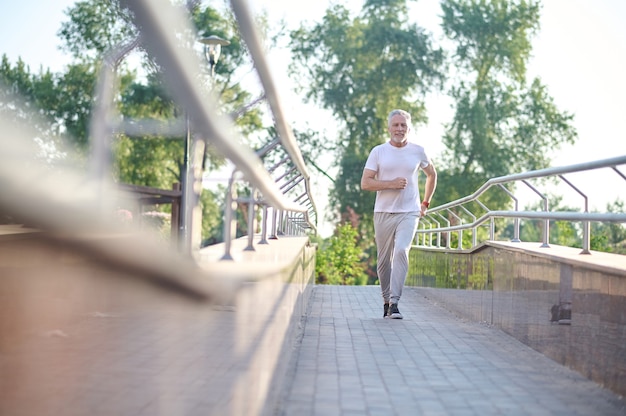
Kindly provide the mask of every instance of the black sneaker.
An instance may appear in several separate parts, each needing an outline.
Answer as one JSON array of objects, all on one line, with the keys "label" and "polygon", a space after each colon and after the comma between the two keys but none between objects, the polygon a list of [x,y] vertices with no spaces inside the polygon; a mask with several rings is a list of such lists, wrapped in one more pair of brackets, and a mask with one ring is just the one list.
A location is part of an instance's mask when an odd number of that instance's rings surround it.
[{"label": "black sneaker", "polygon": [[403,317],[401,313],[399,311],[397,304],[390,304],[389,306],[388,317],[392,319],[403,319]]},{"label": "black sneaker", "polygon": [[389,307],[389,303],[384,303],[384,309],[383,318],[387,318],[388,316]]}]

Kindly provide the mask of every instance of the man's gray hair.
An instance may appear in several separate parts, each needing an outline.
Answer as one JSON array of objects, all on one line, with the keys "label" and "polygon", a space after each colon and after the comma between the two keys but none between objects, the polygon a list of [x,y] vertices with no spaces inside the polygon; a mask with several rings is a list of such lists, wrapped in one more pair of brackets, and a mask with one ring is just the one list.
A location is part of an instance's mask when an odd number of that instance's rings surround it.
[{"label": "man's gray hair", "polygon": [[407,125],[411,126],[411,115],[407,111],[399,109],[394,109],[389,113],[388,118],[388,127],[391,123],[391,120],[393,116],[397,115],[401,115],[405,117],[407,121]]}]

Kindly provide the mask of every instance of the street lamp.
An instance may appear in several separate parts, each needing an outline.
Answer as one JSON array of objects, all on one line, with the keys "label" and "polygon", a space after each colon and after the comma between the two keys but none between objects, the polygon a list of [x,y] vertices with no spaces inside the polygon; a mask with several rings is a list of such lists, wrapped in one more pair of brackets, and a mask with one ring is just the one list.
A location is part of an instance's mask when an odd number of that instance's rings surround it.
[{"label": "street lamp", "polygon": [[[202,174],[200,171],[206,152],[206,148],[203,144],[202,140],[192,139],[191,128],[189,122],[189,118],[186,114],[187,134],[185,140],[182,193],[181,224],[183,251],[193,254],[194,250],[201,242],[197,241],[200,237],[199,233],[201,225],[201,215],[198,204],[199,200],[201,185],[197,183]],[[214,77],[214,70],[221,52],[221,46],[225,46],[231,43],[214,35],[199,39],[199,42],[205,44],[204,48],[205,56],[210,66],[210,76]]]},{"label": "street lamp", "polygon": [[214,74],[214,69],[216,65],[220,55],[221,51],[221,46],[226,46],[230,44],[230,42],[215,35],[211,35],[200,39],[199,42],[203,43],[205,46],[204,48],[205,56],[210,66],[210,73],[212,77]]}]

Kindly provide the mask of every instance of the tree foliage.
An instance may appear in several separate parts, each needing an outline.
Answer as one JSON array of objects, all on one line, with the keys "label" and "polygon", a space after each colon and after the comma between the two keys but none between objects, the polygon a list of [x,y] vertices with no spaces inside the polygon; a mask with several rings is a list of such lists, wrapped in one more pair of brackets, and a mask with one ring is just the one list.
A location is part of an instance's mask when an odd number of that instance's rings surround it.
[{"label": "tree foliage", "polygon": [[[539,77],[527,83],[526,68],[531,51],[531,38],[539,28],[540,7],[538,2],[528,1],[445,0],[441,4],[443,15],[442,26],[445,34],[455,45],[450,64],[457,70],[449,92],[454,101],[455,113],[452,121],[448,124],[443,140],[446,150],[443,156],[444,169],[440,178],[440,190],[445,190],[447,198],[454,199],[472,192],[488,179],[512,173],[549,167],[551,151],[566,143],[573,143],[577,134],[571,123],[573,115],[559,111]],[[505,201],[496,199],[492,208],[497,209]]]},{"label": "tree foliage", "polygon": [[120,6],[119,1],[111,0],[80,0],[65,11],[69,20],[63,22],[58,32],[59,37],[64,41],[62,49],[79,61],[93,62],[99,60],[114,45],[121,44],[136,36],[138,32],[134,26],[128,11]]},{"label": "tree foliage", "polygon": [[362,262],[362,251],[359,247],[357,242],[358,238],[358,231],[348,222],[337,227],[336,234],[323,242],[318,251],[316,257],[316,283],[325,284],[354,285],[362,285],[366,283],[367,279],[365,272],[365,266]]},{"label": "tree foliage", "polygon": [[[591,223],[591,249],[599,251],[610,252],[618,254],[626,254],[626,225],[617,223]],[[607,203],[606,212],[612,212],[621,213],[626,212],[625,202],[618,198],[611,203]]]}]

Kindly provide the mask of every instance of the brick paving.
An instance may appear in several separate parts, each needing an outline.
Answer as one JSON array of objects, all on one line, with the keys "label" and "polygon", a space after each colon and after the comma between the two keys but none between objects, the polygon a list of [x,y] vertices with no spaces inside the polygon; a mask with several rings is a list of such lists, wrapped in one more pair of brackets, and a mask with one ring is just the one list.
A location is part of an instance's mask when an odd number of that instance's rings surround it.
[{"label": "brick paving", "polygon": [[541,415],[626,415],[626,403],[623,398],[535,351],[500,330],[483,324],[462,320],[422,295],[419,288],[406,288],[400,306],[404,320],[383,319],[379,287],[315,286],[298,348],[290,364],[282,399],[275,413],[282,416],[299,415]]}]

